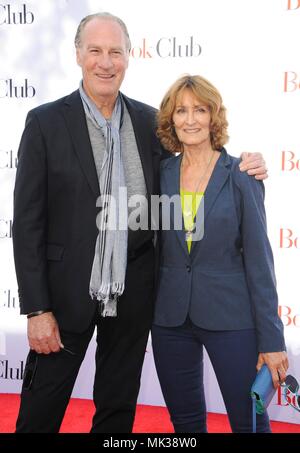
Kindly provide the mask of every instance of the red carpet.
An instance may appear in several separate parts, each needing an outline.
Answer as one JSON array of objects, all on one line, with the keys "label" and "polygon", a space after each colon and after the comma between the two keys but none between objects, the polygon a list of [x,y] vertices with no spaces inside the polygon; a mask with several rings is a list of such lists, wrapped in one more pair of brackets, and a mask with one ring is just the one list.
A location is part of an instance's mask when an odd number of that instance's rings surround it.
[{"label": "red carpet", "polygon": [[[134,433],[171,433],[173,431],[166,408],[162,407],[139,405],[137,409],[136,417],[134,425]],[[77,399],[72,399],[69,405],[62,425],[61,432],[66,433],[88,433],[93,413],[93,404],[91,400]],[[19,395],[11,394],[0,394],[0,433],[9,433],[14,432],[15,426],[15,422],[19,406]],[[221,414],[208,413],[208,429],[210,433],[229,433],[230,429],[227,417]],[[272,421],[271,425],[273,433],[300,433],[300,425]]]}]

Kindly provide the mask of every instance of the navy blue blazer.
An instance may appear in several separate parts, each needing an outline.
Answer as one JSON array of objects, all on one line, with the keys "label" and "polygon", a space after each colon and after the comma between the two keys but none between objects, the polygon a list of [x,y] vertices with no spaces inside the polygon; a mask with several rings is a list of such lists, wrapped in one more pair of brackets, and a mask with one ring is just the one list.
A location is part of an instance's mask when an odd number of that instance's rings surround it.
[{"label": "navy blue blazer", "polygon": [[[154,323],[161,326],[178,326],[184,323],[188,315],[194,324],[207,330],[235,330],[256,328],[259,352],[272,352],[285,350],[283,331],[283,325],[278,315],[278,303],[272,251],[267,235],[263,184],[239,170],[240,159],[230,156],[223,148],[206,189],[204,199],[204,234],[202,239],[193,243],[189,255],[183,229],[178,230],[174,229],[174,210],[170,209],[170,230],[161,232],[160,244],[161,250],[159,274]],[[179,193],[180,167],[181,155],[162,161],[161,168],[161,193],[171,196]]]}]

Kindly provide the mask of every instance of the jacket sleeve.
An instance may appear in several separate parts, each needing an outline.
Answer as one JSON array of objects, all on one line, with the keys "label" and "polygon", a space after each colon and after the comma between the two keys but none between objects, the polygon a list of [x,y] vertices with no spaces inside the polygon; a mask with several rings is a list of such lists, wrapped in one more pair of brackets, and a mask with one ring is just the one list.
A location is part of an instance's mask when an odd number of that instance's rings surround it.
[{"label": "jacket sleeve", "polygon": [[18,154],[18,164],[14,192],[13,244],[16,274],[18,283],[21,314],[51,308],[47,279],[46,239],[47,235],[47,180],[46,149],[37,117],[33,112],[29,112],[20,144]]},{"label": "jacket sleeve", "polygon": [[275,352],[285,350],[285,345],[283,333],[283,325],[278,313],[278,297],[276,287],[276,281],[272,249],[267,234],[267,228],[264,201],[265,192],[263,183],[250,176],[245,172],[240,172],[237,162],[233,171],[233,178],[236,186],[235,193],[237,195],[241,214],[241,222],[240,226],[242,239],[243,256],[247,282],[250,294],[254,316],[258,343],[258,348],[259,352]]}]

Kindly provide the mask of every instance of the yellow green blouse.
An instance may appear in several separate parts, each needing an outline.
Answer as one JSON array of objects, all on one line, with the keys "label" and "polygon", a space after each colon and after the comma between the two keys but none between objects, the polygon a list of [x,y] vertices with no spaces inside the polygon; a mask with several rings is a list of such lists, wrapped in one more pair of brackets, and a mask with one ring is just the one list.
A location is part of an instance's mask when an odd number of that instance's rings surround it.
[{"label": "yellow green blouse", "polygon": [[[191,231],[194,226],[194,220],[201,200],[204,194],[203,192],[193,192],[182,189],[180,189],[181,204],[183,216],[184,223],[184,227],[186,231]],[[192,242],[192,237],[187,237],[186,241],[187,243],[188,251],[190,254]]]}]

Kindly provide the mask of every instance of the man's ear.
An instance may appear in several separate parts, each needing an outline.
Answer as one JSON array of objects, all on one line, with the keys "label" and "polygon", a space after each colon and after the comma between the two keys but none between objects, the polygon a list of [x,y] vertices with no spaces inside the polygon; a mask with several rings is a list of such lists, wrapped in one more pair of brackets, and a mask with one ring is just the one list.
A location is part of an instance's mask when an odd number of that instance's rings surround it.
[{"label": "man's ear", "polygon": [[127,58],[126,69],[128,69],[129,63],[129,59],[130,53],[128,50],[127,54]]},{"label": "man's ear", "polygon": [[82,66],[81,55],[80,50],[77,46],[76,51],[76,59],[77,63],[80,67]]}]

